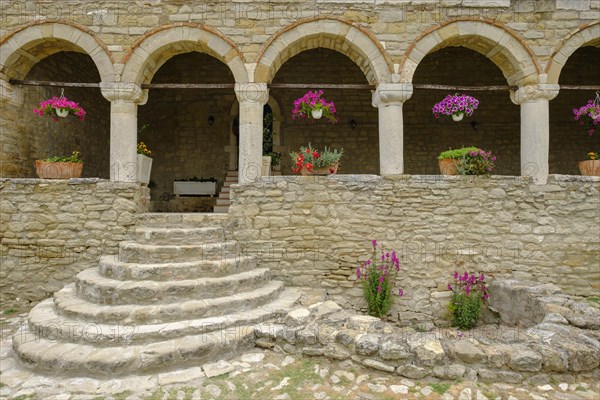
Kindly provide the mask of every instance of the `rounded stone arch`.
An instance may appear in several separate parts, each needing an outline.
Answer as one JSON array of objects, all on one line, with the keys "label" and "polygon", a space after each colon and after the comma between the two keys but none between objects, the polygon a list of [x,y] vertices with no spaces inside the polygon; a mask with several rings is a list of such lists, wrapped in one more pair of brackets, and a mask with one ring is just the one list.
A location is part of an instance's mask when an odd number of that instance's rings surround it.
[{"label": "rounded stone arch", "polygon": [[339,52],[348,57],[360,67],[369,83],[374,84],[391,82],[391,61],[383,47],[375,37],[363,27],[341,18],[329,17],[318,17],[302,20],[283,28],[267,41],[258,56],[254,77],[254,82],[268,83],[272,82],[278,70],[286,61],[303,51],[318,48],[325,48]]},{"label": "rounded stone arch", "polygon": [[175,55],[195,51],[205,53],[214,57],[227,65],[232,72],[236,83],[247,83],[248,79],[243,56],[233,42],[215,29],[196,23],[179,23],[159,27],[149,31],[137,40],[123,57],[122,64],[124,65],[121,82],[149,83],[156,72],[164,63]]},{"label": "rounded stone arch", "polygon": [[581,47],[588,46],[600,47],[600,20],[588,26],[581,27],[569,34],[555,49],[546,67],[547,81],[550,84],[558,84],[562,69],[570,56]]},{"label": "rounded stone arch", "polygon": [[67,21],[37,21],[21,26],[0,39],[0,72],[6,79],[23,79],[34,65],[44,58],[61,51],[71,51],[88,54],[96,65],[102,81],[107,82],[115,81],[115,74],[113,60],[107,47],[94,32],[82,25]]},{"label": "rounded stone arch", "polygon": [[425,56],[440,49],[451,46],[461,46],[476,51],[489,59],[501,70],[509,85],[522,85],[538,83],[540,70],[536,57],[524,42],[515,34],[506,28],[492,21],[484,20],[457,19],[442,23],[422,33],[407,49],[400,66],[400,81],[411,83],[416,69]]}]

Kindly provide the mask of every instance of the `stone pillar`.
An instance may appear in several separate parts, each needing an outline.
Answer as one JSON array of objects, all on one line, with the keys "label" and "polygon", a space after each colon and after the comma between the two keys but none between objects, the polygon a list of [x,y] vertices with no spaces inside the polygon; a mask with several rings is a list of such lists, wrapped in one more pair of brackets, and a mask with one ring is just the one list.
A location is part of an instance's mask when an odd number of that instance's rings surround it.
[{"label": "stone pillar", "polygon": [[263,108],[269,98],[269,94],[266,83],[236,83],[235,87],[235,91],[239,104],[239,152],[238,175],[239,183],[246,183],[251,182],[260,178],[262,169],[262,151],[263,129]]},{"label": "stone pillar", "polygon": [[511,100],[516,104],[520,105],[521,113],[520,152],[521,176],[531,176],[535,184],[546,184],[549,172],[549,165],[548,161],[549,153],[549,100],[553,99],[559,93],[559,85],[549,84],[537,84],[522,86],[516,91],[511,93]]},{"label": "stone pillar", "polygon": [[113,83],[101,82],[101,92],[104,97],[111,102],[110,152],[110,181],[133,182],[137,181],[137,133],[138,129],[137,122],[137,108],[139,104],[144,104],[147,99],[147,90],[142,90],[138,84],[125,82]]},{"label": "stone pillar", "polygon": [[385,84],[379,84],[372,97],[372,102],[373,106],[378,108],[379,118],[379,143],[380,165],[380,175],[404,174],[403,141],[403,116],[402,111],[403,103],[411,97],[413,92],[412,84],[408,83],[387,83]]}]

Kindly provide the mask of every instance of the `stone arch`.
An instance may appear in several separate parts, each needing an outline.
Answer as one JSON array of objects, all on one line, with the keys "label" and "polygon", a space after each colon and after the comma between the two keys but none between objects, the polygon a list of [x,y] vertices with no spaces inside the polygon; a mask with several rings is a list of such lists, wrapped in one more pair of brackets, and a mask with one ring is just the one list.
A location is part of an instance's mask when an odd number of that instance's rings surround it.
[{"label": "stone arch", "polygon": [[22,26],[4,36],[0,40],[0,73],[7,79],[23,79],[34,65],[44,58],[61,51],[71,51],[88,54],[92,59],[98,70],[102,81],[110,82],[115,80],[114,66],[109,50],[96,34],[85,26],[67,21],[36,21]]},{"label": "stone arch", "polygon": [[236,83],[247,83],[248,79],[243,56],[233,42],[215,29],[196,23],[179,23],[164,26],[151,30],[138,39],[124,56],[122,62],[124,66],[121,80],[125,82],[149,83],[156,72],[167,60],[178,54],[194,51],[202,52],[210,55],[221,61],[231,69]]},{"label": "stone arch", "polygon": [[279,69],[287,60],[303,51],[321,47],[336,51],[347,56],[360,67],[370,84],[391,83],[391,62],[383,47],[371,33],[358,25],[340,18],[328,17],[318,17],[299,21],[280,30],[266,43],[257,58],[257,63],[254,75],[255,82],[271,83]]},{"label": "stone arch", "polygon": [[400,82],[412,82],[415,70],[425,56],[442,48],[452,46],[462,46],[478,52],[492,61],[501,70],[509,85],[521,85],[538,83],[540,71],[535,55],[519,37],[504,27],[490,20],[456,19],[443,23],[424,32],[408,47],[400,66]]},{"label": "stone arch", "polygon": [[592,25],[581,27],[569,34],[555,49],[546,67],[547,82],[551,84],[558,84],[562,69],[570,56],[579,48],[585,46],[591,46],[600,47],[600,22],[595,22]]}]

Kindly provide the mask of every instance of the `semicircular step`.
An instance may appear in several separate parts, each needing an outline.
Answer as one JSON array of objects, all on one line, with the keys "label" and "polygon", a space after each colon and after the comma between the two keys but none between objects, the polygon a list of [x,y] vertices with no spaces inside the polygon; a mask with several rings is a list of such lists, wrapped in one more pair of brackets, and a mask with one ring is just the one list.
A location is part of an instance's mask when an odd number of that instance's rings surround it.
[{"label": "semicircular step", "polygon": [[165,323],[132,325],[92,323],[60,315],[57,311],[52,299],[48,299],[35,306],[31,311],[28,317],[29,330],[43,337],[67,342],[92,344],[97,343],[109,346],[117,346],[130,343],[137,344],[164,340],[182,336],[195,335],[229,328],[234,326],[255,325],[271,319],[282,317],[291,309],[301,296],[301,292],[294,288],[286,288],[275,300],[251,310],[211,317]]},{"label": "semicircular step", "polygon": [[275,299],[283,289],[284,285],[282,281],[272,281],[257,289],[228,296],[209,299],[181,301],[177,303],[150,305],[100,305],[81,299],[76,296],[75,284],[68,285],[54,294],[54,301],[59,313],[63,315],[79,319],[101,323],[144,324],[152,324],[189,319],[194,319],[226,314],[238,311],[249,310],[265,304]]},{"label": "semicircular step", "polygon": [[271,279],[269,268],[260,268],[223,277],[211,278],[204,277],[195,279],[164,281],[120,281],[101,276],[96,268],[90,268],[79,273],[76,277],[76,294],[82,299],[98,304],[154,304],[161,303],[165,304],[192,299],[199,300],[219,297],[224,293],[239,293],[254,290],[262,286]]},{"label": "semicircular step", "polygon": [[240,257],[240,247],[238,243],[234,241],[230,241],[217,243],[210,243],[166,245],[145,244],[129,241],[119,242],[119,249],[118,260],[122,262],[139,263],[161,263],[169,261],[222,260],[229,258]]},{"label": "semicircular step", "polygon": [[201,277],[216,277],[234,274],[250,270],[256,268],[257,262],[255,256],[242,256],[229,258],[222,260],[203,260],[180,262],[169,262],[148,264],[130,263],[118,261],[118,256],[101,256],[99,263],[99,271],[102,276],[119,280],[150,280],[159,281],[183,279],[193,279]]},{"label": "semicircular step", "polygon": [[174,243],[187,244],[207,243],[211,242],[224,241],[224,229],[221,227],[156,227],[138,226],[131,230],[130,235],[135,242],[149,244],[170,244]]},{"label": "semicircular step", "polygon": [[89,376],[93,377],[162,372],[195,364],[200,364],[219,359],[231,358],[254,347],[254,327],[238,326],[226,330],[181,337],[145,344],[102,347],[91,344],[64,342],[42,337],[24,328],[13,337],[13,351],[23,365],[34,371],[46,374],[57,374],[71,376]]}]

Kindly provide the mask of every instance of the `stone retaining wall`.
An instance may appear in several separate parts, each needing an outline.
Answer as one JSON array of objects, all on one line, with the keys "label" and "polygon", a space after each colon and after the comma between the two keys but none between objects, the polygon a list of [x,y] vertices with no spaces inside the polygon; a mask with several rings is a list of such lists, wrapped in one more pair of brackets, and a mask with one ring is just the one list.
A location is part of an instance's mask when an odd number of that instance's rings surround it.
[{"label": "stone retaining wall", "polygon": [[234,238],[244,244],[243,251],[258,254],[276,277],[292,285],[325,287],[329,295],[344,308],[365,309],[361,288],[356,281],[355,268],[371,254],[371,240],[376,239],[389,251],[396,250],[401,256],[401,270],[396,284],[408,293],[392,308],[390,320],[406,323],[410,321],[442,321],[445,311],[445,302],[450,298],[447,286],[454,271],[483,272],[491,278],[509,276],[556,284],[570,294],[597,296],[600,285],[600,179],[554,175],[546,186],[532,185],[530,180],[518,177],[476,177],[402,176],[390,177],[337,175],[328,177],[272,177],[255,184],[233,187],[233,203],[229,212],[235,224]]},{"label": "stone retaining wall", "polygon": [[26,179],[0,179],[0,255],[1,259],[0,278],[0,294],[3,309],[14,304],[23,305],[49,297],[66,284],[71,283],[78,272],[97,265],[98,257],[103,254],[116,254],[119,242],[126,239],[127,229],[136,222],[135,214],[147,211],[148,189],[136,184],[110,182],[97,179],[50,180]]},{"label": "stone retaining wall", "polygon": [[503,324],[485,325],[467,332],[461,332],[454,329],[440,329],[429,331],[416,331],[411,327],[399,328],[374,317],[351,314],[332,301],[328,301],[294,309],[276,323],[255,326],[256,345],[265,348],[278,348],[290,353],[325,357],[336,360],[351,360],[364,366],[413,379],[433,377],[450,380],[460,379],[518,383],[524,382],[531,383],[549,378],[546,374],[589,374],[597,377],[600,351],[600,344],[597,340],[599,309],[584,302],[577,302],[571,297],[563,294],[553,285],[539,285],[535,282],[519,282],[499,279],[490,286],[490,299],[506,299],[516,295],[528,306],[529,311],[540,315],[540,320],[529,319],[525,312],[520,315],[519,326],[506,319],[520,313],[514,310],[522,305],[509,301],[513,310],[500,309],[500,320],[511,323],[507,326]]}]

